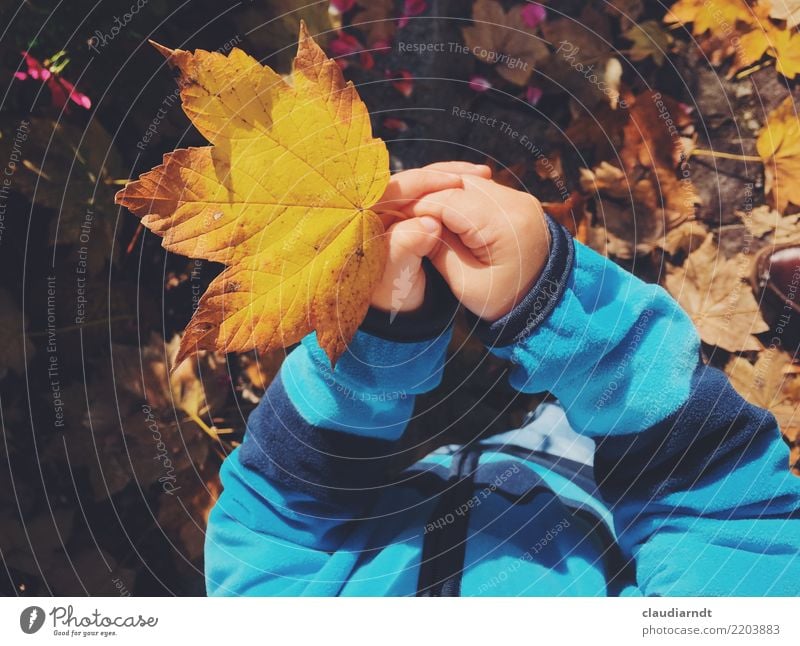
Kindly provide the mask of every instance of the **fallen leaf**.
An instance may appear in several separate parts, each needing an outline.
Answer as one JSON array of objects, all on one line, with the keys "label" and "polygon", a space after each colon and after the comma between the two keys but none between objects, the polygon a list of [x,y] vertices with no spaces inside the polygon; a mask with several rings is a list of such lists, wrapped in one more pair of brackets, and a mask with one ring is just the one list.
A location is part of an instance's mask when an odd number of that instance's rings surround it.
[{"label": "fallen leaf", "polygon": [[158,416],[166,420],[175,420],[175,410],[181,411],[193,419],[206,415],[212,415],[224,406],[231,391],[228,368],[223,356],[212,352],[200,352],[191,360],[174,365],[181,343],[180,336],[176,335],[167,344],[157,333],[151,333],[149,340],[140,346],[114,344],[113,348],[115,379],[121,389],[152,408]]},{"label": "fallen leaf", "polygon": [[111,207],[115,188],[110,182],[123,175],[123,164],[113,139],[95,118],[84,127],[44,117],[27,115],[20,119],[10,114],[0,116],[0,155],[4,159],[20,159],[7,172],[13,171],[12,188],[40,207],[51,209],[58,215],[49,222],[51,245],[73,245],[75,262],[78,262],[78,249],[82,246],[89,248],[82,260],[88,273],[94,275],[103,270],[114,249],[114,220]]},{"label": "fallen leaf", "polygon": [[756,143],[757,151],[765,166],[765,191],[769,194],[771,202],[782,214],[790,202],[800,206],[800,119],[793,99],[790,94],[784,101],[767,116],[767,121],[759,133]]},{"label": "fallen leaf", "polygon": [[632,25],[641,15],[644,9],[643,4],[643,0],[607,0],[604,6],[604,10],[611,15],[616,15],[620,16],[620,21],[623,26]]},{"label": "fallen leaf", "polygon": [[669,269],[664,279],[664,286],[692,318],[703,341],[731,352],[762,350],[762,344],[754,335],[767,331],[769,327],[762,317],[758,304],[744,279],[750,275],[752,259],[742,253],[728,260],[722,256],[714,240],[713,234],[709,234],[701,246],[688,256],[683,266]]},{"label": "fallen leaf", "polygon": [[800,214],[782,216],[780,212],[766,205],[762,205],[753,209],[749,212],[740,212],[736,213],[749,232],[756,238],[764,238],[768,236],[769,241],[774,244],[780,244],[795,241],[800,241]]},{"label": "fallen leaf", "polygon": [[663,20],[669,24],[685,24],[692,23],[692,33],[697,36],[704,34],[709,31],[715,32],[722,29],[726,25],[732,26],[739,20],[745,20],[749,17],[750,8],[744,0],[716,0],[712,2],[705,0],[678,0],[669,9]]},{"label": "fallen leaf", "polygon": [[[793,365],[791,355],[773,346],[759,353],[754,365],[741,356],[734,356],[725,368],[732,384],[742,397],[751,403],[769,411],[774,415],[783,434],[790,443],[797,443],[800,438],[800,408],[798,404],[800,381]],[[800,445],[795,445],[792,452],[791,463],[800,473],[800,465],[797,461],[800,456],[797,452]]]},{"label": "fallen leaf", "polygon": [[[606,142],[615,142],[615,149],[609,152],[606,146],[598,150],[616,160],[616,165],[604,160],[592,169],[581,169],[580,183],[583,190],[595,198],[595,228],[588,237],[589,244],[599,251],[624,259],[648,253],[664,242],[666,234],[693,216],[699,199],[690,177],[679,177],[680,164],[685,159],[679,132],[692,122],[677,101],[654,91],[649,91],[636,96],[628,96],[628,110],[615,110],[605,107],[597,113],[599,124],[610,124],[602,135]],[[597,127],[580,124],[567,130],[567,135],[576,134],[575,146],[596,145]]]},{"label": "fallen leaf", "polygon": [[386,47],[392,42],[397,28],[397,21],[394,17],[394,0],[363,0],[357,4],[360,8],[353,17],[351,25],[365,33],[367,42],[371,47]]},{"label": "fallen leaf", "polygon": [[602,12],[585,3],[578,17],[567,17],[549,20],[541,25],[542,32],[547,41],[555,48],[554,54],[542,64],[544,77],[557,78],[559,84],[569,93],[573,104],[580,105],[583,110],[592,109],[595,104],[610,104],[613,108],[617,107],[621,66],[614,56],[616,52],[612,47],[611,21],[607,13]]},{"label": "fallen leaf", "polygon": [[579,241],[585,244],[588,239],[588,221],[587,212],[585,206],[586,200],[584,195],[577,191],[573,191],[564,202],[542,202],[543,209],[562,225],[568,229],[573,236]]},{"label": "fallen leaf", "polygon": [[670,231],[659,241],[657,246],[664,250],[670,256],[674,257],[680,254],[687,255],[699,247],[705,240],[709,231],[702,223],[695,220],[690,220],[683,223]]},{"label": "fallen leaf", "polygon": [[800,0],[771,0],[770,5],[769,17],[779,20],[785,20],[788,28],[794,28],[800,26]]},{"label": "fallen leaf", "polygon": [[346,83],[337,64],[326,57],[302,25],[291,87],[282,77],[236,48],[226,55],[198,50],[194,53],[156,46],[179,72],[184,112],[213,146],[178,150],[164,156],[164,162],[117,194],[117,201],[142,218],[143,225],[164,238],[162,245],[170,251],[226,264],[227,268],[210,285],[186,329],[175,364],[199,350],[244,351],[254,348],[264,352],[296,343],[313,330],[332,363],[343,353],[367,311],[373,286],[380,279],[387,252],[383,225],[371,208],[383,194],[389,178],[389,156],[383,141],[372,137],[369,116],[352,83]]},{"label": "fallen leaf", "polygon": [[494,0],[477,0],[473,5],[472,19],[474,24],[463,28],[462,32],[466,45],[479,60],[489,64],[495,64],[497,72],[506,80],[520,86],[526,85],[538,63],[548,56],[547,47],[534,29],[527,27],[521,15],[525,8],[520,5],[513,7],[509,12],[505,12],[500,4]]},{"label": "fallen leaf", "polygon": [[663,65],[668,49],[674,40],[672,36],[662,28],[656,20],[649,20],[641,23],[636,23],[623,33],[624,38],[634,43],[628,51],[628,58],[633,61],[642,61],[650,57],[659,66]]},{"label": "fallen leaf", "polygon": [[706,0],[680,0],[670,8],[664,19],[667,24],[676,25],[692,24],[692,32],[701,48],[715,66],[733,56],[735,60],[730,75],[739,69],[753,65],[766,55],[775,58],[777,71],[790,79],[800,73],[800,37],[789,24],[777,25],[771,21],[773,6],[769,0],[749,4],[743,0],[719,0],[711,3]]}]

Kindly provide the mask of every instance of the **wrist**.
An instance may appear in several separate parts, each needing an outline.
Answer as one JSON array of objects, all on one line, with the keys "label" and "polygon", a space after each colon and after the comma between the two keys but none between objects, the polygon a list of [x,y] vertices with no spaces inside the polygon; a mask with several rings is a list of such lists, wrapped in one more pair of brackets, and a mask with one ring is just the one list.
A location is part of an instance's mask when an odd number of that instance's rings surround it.
[{"label": "wrist", "polygon": [[534,331],[551,313],[563,296],[574,263],[574,242],[570,233],[547,214],[545,218],[549,240],[549,250],[539,268],[535,269],[527,290],[521,290],[514,299],[514,303],[505,314],[493,320],[478,317],[469,311],[467,315],[481,341],[489,347],[502,347],[522,340]]},{"label": "wrist", "polygon": [[428,260],[424,258],[422,267],[425,274],[425,291],[422,303],[419,307],[405,311],[387,310],[373,306],[369,310],[359,330],[377,338],[400,343],[412,343],[434,339],[446,332],[452,325],[458,306],[458,302],[441,276],[432,266]]}]

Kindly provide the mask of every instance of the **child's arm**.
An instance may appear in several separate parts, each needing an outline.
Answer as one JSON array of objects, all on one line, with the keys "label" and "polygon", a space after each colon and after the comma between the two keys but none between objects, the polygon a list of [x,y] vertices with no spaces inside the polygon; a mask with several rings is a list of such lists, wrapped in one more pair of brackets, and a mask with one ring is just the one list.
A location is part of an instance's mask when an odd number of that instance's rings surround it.
[{"label": "child's arm", "polygon": [[[510,381],[523,392],[551,391],[560,399],[573,429],[596,440],[595,472],[602,494],[611,503],[621,546],[636,561],[638,586],[646,595],[795,595],[800,574],[800,481],[787,471],[787,451],[772,415],[742,400],[722,372],[701,363],[699,338],[689,318],[662,288],[645,283],[572,239],[562,227],[545,219],[535,199],[527,206],[518,193],[484,180],[465,178],[465,187],[428,196],[408,208],[410,213],[435,215],[449,228],[468,233],[433,260],[459,297],[471,299],[471,311],[501,314],[475,321],[479,335],[499,355],[517,364]],[[474,276],[470,284],[483,286],[484,292],[473,290],[458,277],[466,271],[486,274],[486,282]],[[533,238],[550,243],[550,250],[538,257]],[[477,245],[479,253],[471,260],[468,251]],[[540,234],[547,221],[548,237]]]},{"label": "child's arm", "polygon": [[[334,595],[339,593],[360,559],[371,555],[361,551],[368,533],[354,530],[353,520],[366,516],[373,500],[383,491],[404,457],[398,442],[412,412],[415,395],[432,389],[439,382],[455,301],[440,278],[437,297],[425,299],[425,292],[436,291],[436,281],[427,281],[421,259],[437,242],[441,226],[435,221],[420,218],[394,223],[388,230],[389,257],[383,280],[373,294],[373,309],[334,370],[312,334],[288,356],[279,374],[248,421],[248,429],[242,446],[224,462],[220,476],[225,489],[210,514],[205,551],[207,592],[212,595]],[[395,211],[423,192],[461,185],[460,172],[488,176],[488,168],[463,164],[444,164],[394,175],[381,206]],[[380,581],[366,582],[362,591],[380,592]]]}]

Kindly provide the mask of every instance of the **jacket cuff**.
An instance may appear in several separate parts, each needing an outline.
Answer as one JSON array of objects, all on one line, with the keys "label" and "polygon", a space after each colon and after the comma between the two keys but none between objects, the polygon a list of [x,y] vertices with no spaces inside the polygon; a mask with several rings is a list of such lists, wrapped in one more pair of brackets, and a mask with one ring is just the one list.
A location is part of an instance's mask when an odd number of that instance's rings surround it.
[{"label": "jacket cuff", "polygon": [[392,479],[388,476],[397,470],[397,465],[404,457],[397,441],[378,437],[365,437],[318,427],[308,422],[297,410],[286,393],[284,382],[280,374],[271,385],[266,396],[253,412],[247,422],[248,429],[238,455],[242,465],[266,477],[286,490],[302,492],[324,502],[354,506],[365,504]]},{"label": "jacket cuff", "polygon": [[488,347],[503,347],[519,342],[528,336],[549,316],[563,296],[573,267],[575,251],[573,238],[567,229],[546,214],[546,218],[551,242],[548,260],[538,279],[525,297],[506,315],[494,322],[486,321],[466,310],[468,322],[480,340]]},{"label": "jacket cuff", "polygon": [[423,266],[426,276],[426,287],[423,305],[413,312],[391,312],[370,308],[359,329],[368,334],[386,340],[403,343],[410,343],[431,340],[443,334],[452,324],[459,304],[443,278],[433,267],[428,258],[423,258]]}]

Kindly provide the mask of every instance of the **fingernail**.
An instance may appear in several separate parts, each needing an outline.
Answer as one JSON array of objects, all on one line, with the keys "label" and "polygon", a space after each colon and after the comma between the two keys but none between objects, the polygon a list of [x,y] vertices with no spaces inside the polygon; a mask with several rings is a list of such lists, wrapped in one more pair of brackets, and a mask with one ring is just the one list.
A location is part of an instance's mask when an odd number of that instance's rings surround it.
[{"label": "fingernail", "polygon": [[438,232],[439,228],[439,224],[437,220],[431,217],[427,216],[420,217],[420,222],[424,229],[429,233],[434,233]]}]

